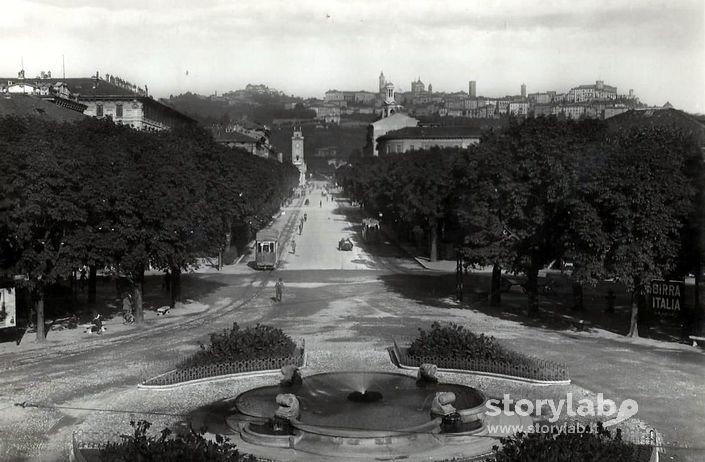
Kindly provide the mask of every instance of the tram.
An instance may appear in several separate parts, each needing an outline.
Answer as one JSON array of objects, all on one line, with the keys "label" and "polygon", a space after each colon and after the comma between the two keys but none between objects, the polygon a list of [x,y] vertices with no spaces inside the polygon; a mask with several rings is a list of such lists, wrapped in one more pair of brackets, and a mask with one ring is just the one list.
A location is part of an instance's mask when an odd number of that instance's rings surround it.
[{"label": "tram", "polygon": [[273,269],[277,267],[279,250],[278,245],[279,235],[278,231],[271,229],[264,229],[256,233],[255,252],[255,264],[257,269]]},{"label": "tram", "polygon": [[362,220],[362,238],[364,242],[369,243],[376,243],[380,241],[380,236],[381,232],[379,220],[371,218],[367,218]]}]

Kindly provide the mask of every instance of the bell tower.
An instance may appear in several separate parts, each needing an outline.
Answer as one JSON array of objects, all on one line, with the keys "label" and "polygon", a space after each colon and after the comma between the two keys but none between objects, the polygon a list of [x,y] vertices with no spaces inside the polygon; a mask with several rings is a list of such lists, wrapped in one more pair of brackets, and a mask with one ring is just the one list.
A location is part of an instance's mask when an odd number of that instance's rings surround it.
[{"label": "bell tower", "polygon": [[395,100],[395,90],[393,82],[389,82],[385,85],[384,92],[384,101],[382,111],[382,117],[388,117],[398,112],[402,109],[402,106],[398,104]]},{"label": "bell tower", "polygon": [[385,88],[387,81],[382,71],[379,76],[379,94],[383,96],[384,96]]},{"label": "bell tower", "polygon": [[296,166],[299,171],[299,185],[304,185],[306,177],[306,166],[304,158],[304,138],[301,127],[295,128],[291,139],[292,145],[292,163]]}]

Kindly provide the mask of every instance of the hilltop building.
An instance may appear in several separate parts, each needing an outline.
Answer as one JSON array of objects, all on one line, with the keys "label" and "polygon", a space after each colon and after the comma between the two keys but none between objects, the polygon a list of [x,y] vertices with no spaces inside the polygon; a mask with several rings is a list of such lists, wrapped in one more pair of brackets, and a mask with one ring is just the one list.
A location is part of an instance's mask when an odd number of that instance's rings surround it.
[{"label": "hilltop building", "polygon": [[570,89],[568,96],[569,100],[576,103],[593,101],[594,100],[613,100],[617,98],[617,88],[609,85],[605,85],[603,81],[599,80],[593,85],[581,85]]},{"label": "hilltop building", "polygon": [[411,91],[412,95],[417,96],[422,94],[425,93],[425,84],[421,81],[420,76],[417,80],[411,83]]}]

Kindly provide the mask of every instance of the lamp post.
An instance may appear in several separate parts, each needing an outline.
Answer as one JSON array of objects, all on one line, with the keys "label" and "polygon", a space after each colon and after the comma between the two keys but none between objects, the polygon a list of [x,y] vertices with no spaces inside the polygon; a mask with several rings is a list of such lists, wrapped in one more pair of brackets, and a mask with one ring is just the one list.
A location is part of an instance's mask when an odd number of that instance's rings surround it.
[{"label": "lamp post", "polygon": [[463,280],[463,255],[460,247],[455,247],[456,255],[456,296],[458,301],[463,302],[464,281]]}]

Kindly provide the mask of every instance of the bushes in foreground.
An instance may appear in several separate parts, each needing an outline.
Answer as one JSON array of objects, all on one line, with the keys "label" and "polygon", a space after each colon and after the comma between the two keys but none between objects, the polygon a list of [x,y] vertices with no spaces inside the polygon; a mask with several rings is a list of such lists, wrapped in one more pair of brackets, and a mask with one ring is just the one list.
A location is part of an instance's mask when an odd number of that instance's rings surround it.
[{"label": "bushes in foreground", "polygon": [[603,427],[602,423],[598,423],[594,431],[587,425],[585,431],[573,433],[558,432],[554,433],[519,433],[514,436],[501,439],[502,446],[494,446],[494,462],[520,462],[529,461],[556,462],[617,461],[622,462],[649,462],[652,450],[651,446],[640,446],[629,443],[622,440],[620,430],[616,430],[614,435]]},{"label": "bushes in foreground", "polygon": [[179,366],[180,369],[184,368],[214,364],[219,364],[245,360],[276,358],[284,358],[294,354],[296,346],[295,342],[279,328],[260,324],[243,329],[235,322],[230,330],[225,329],[220,333],[211,333],[209,345],[200,344],[201,350]]},{"label": "bushes in foreground", "polygon": [[122,442],[116,443],[108,443],[106,447],[100,451],[100,460],[106,462],[160,461],[229,462],[253,461],[257,459],[249,455],[240,455],[236,446],[220,435],[216,435],[216,441],[211,441],[204,438],[204,432],[195,432],[192,428],[190,433],[178,434],[171,438],[172,432],[167,428],[161,431],[160,436],[148,436],[147,431],[151,426],[150,422],[141,420],[137,422],[131,420],[130,424],[133,428],[133,435],[122,435]]}]

